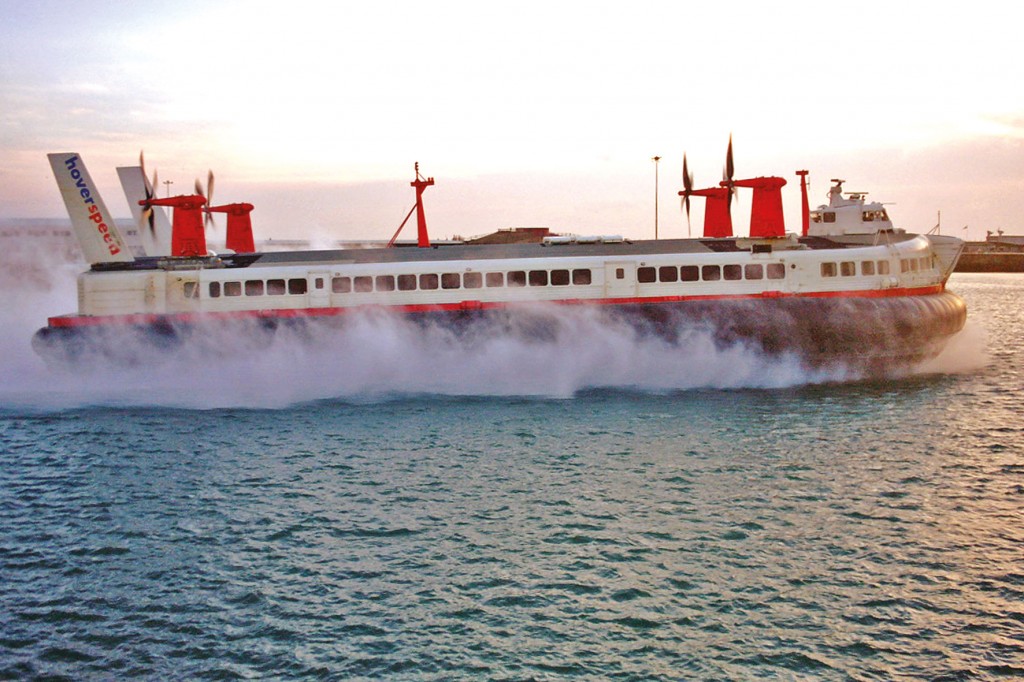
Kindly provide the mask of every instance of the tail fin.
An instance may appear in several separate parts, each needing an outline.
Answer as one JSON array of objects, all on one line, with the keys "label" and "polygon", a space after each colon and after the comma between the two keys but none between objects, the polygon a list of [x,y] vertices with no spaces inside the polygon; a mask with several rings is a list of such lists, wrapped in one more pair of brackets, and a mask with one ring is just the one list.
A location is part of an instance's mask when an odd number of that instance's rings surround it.
[{"label": "tail fin", "polygon": [[139,231],[140,238],[145,254],[151,256],[170,256],[172,228],[165,211],[158,207],[153,207],[150,220],[143,220],[143,209],[139,202],[155,195],[155,190],[145,176],[141,166],[129,166],[116,169],[131,212]]},{"label": "tail fin", "polygon": [[86,259],[90,264],[134,261],[133,257],[123,237],[114,222],[113,217],[107,210],[83,162],[77,153],[56,153],[47,155],[78,240]]}]

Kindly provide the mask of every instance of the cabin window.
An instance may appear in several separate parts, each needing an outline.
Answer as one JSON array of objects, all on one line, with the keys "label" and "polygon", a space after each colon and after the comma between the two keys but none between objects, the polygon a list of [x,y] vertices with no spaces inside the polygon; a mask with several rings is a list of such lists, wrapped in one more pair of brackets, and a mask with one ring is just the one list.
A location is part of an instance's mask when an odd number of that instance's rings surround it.
[{"label": "cabin window", "polygon": [[507,278],[507,285],[510,287],[521,287],[526,286],[526,271],[513,271],[508,273]]},{"label": "cabin window", "polygon": [[856,273],[856,266],[854,262],[840,262],[840,274],[845,277],[850,276],[854,276]]},{"label": "cabin window", "polygon": [[548,282],[548,272],[544,270],[529,271],[529,282],[530,286],[547,286]]},{"label": "cabin window", "polygon": [[572,271],[572,283],[575,285],[590,285],[592,281],[591,271],[588,269],[577,269]]},{"label": "cabin window", "polygon": [[223,285],[223,292],[225,296],[240,296],[242,292],[241,282],[233,281],[235,282],[225,282]]},{"label": "cabin window", "polygon": [[436,290],[439,286],[439,279],[437,274],[431,274],[421,274],[419,277],[419,288],[422,290]]},{"label": "cabin window", "polygon": [[209,282],[209,294],[210,298],[219,298],[221,294],[221,282]]},{"label": "cabin window", "polygon": [[822,221],[825,223],[836,223],[836,213],[831,211],[822,213]]},{"label": "cabin window", "polygon": [[355,292],[360,293],[365,293],[373,291],[373,279],[369,276],[358,276],[353,279],[353,287]]},{"label": "cabin window", "polygon": [[332,278],[332,293],[349,293],[352,287],[351,278],[346,276],[337,276]]},{"label": "cabin window", "polygon": [[746,280],[762,280],[764,275],[763,270],[763,266],[760,264],[749,264],[744,266],[744,275]]},{"label": "cabin window", "polygon": [[463,275],[463,284],[464,288],[471,289],[482,288],[482,274],[478,272],[468,272]]},{"label": "cabin window", "polygon": [[740,265],[736,264],[731,264],[723,266],[723,273],[724,279],[732,281],[739,280],[742,278],[742,269]]},{"label": "cabin window", "polygon": [[500,272],[490,272],[485,274],[485,282],[487,287],[504,287],[504,273]]},{"label": "cabin window", "polygon": [[874,261],[863,261],[861,264],[861,274],[864,276],[870,276],[875,274],[875,265]]},{"label": "cabin window", "polygon": [[458,289],[461,285],[461,278],[459,273],[443,273],[441,276],[441,287],[444,289]]},{"label": "cabin window", "polygon": [[656,271],[654,267],[640,267],[637,271],[637,281],[640,283],[652,283],[656,281]]},{"label": "cabin window", "polygon": [[908,259],[901,259],[900,263],[901,269],[901,273],[906,273],[910,270],[909,261]]},{"label": "cabin window", "polygon": [[564,286],[570,284],[570,274],[568,270],[553,270],[550,274],[551,284],[555,286]]},{"label": "cabin window", "polygon": [[706,265],[701,268],[701,278],[705,281],[716,281],[721,279],[721,269],[719,265]]},{"label": "cabin window", "polygon": [[818,223],[822,222],[822,216],[820,212],[815,211],[809,213],[809,218],[811,222]]},{"label": "cabin window", "polygon": [[786,272],[785,265],[782,263],[769,263],[766,267],[767,278],[771,280],[777,280],[784,279]]},{"label": "cabin window", "polygon": [[910,268],[912,272],[917,272],[919,269],[919,264],[918,259],[914,258],[916,259],[910,259]]},{"label": "cabin window", "polygon": [[699,277],[699,270],[698,266],[689,265],[689,266],[680,266],[680,281],[698,281]]},{"label": "cabin window", "polygon": [[929,257],[925,257],[921,259],[921,270],[926,270],[930,269],[931,265]]},{"label": "cabin window", "polygon": [[381,276],[376,276],[375,281],[375,290],[383,292],[395,291],[395,280],[393,275],[383,275]]},{"label": "cabin window", "polygon": [[397,275],[397,286],[398,290],[405,291],[415,290],[417,288],[416,279],[417,281],[416,275],[412,274]]},{"label": "cabin window", "polygon": [[837,277],[837,268],[836,263],[827,262],[821,264],[820,268],[822,277]]},{"label": "cabin window", "polygon": [[658,269],[659,279],[662,282],[677,282],[679,273],[677,266],[663,266]]},{"label": "cabin window", "polygon": [[187,299],[193,299],[198,298],[198,283],[194,281],[185,281],[183,284],[183,296]]},{"label": "cabin window", "polygon": [[245,296],[260,296],[264,294],[264,282],[261,280],[247,280],[245,283]]},{"label": "cabin window", "polygon": [[883,275],[888,275],[890,272],[890,264],[888,260],[877,261],[877,270],[878,274]]}]

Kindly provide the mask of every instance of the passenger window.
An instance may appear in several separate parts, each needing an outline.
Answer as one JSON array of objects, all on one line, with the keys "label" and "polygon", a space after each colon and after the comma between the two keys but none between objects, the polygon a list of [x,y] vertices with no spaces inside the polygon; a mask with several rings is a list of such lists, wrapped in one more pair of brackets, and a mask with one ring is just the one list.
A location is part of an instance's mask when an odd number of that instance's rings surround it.
[{"label": "passenger window", "polygon": [[368,276],[359,276],[354,278],[354,288],[355,292],[362,293],[371,292],[373,289],[372,277]]},{"label": "passenger window", "polygon": [[394,276],[390,275],[384,275],[375,277],[375,290],[385,292],[394,291],[395,287],[395,283]]},{"label": "passenger window", "polygon": [[198,298],[198,283],[194,281],[187,281],[183,283],[183,294],[184,298],[189,299],[193,299]]},{"label": "passenger window", "polygon": [[524,287],[526,284],[526,271],[513,271],[508,273],[507,278],[507,285],[510,287]]},{"label": "passenger window", "polygon": [[261,296],[264,292],[264,282],[261,280],[247,280],[245,283],[245,296]]},{"label": "passenger window", "polygon": [[878,274],[883,275],[888,275],[890,272],[890,264],[888,260],[877,261],[877,268]]},{"label": "passenger window", "polygon": [[721,279],[721,268],[717,265],[706,265],[701,268],[701,272],[702,280],[707,281],[716,281]]},{"label": "passenger window", "polygon": [[225,282],[223,286],[223,291],[225,296],[240,296],[242,291],[241,282]]},{"label": "passenger window", "polygon": [[740,280],[742,276],[742,269],[740,265],[732,264],[723,266],[723,271],[724,279],[731,281]]},{"label": "passenger window", "polygon": [[434,290],[438,289],[439,283],[438,275],[434,274],[421,274],[419,277],[419,288],[422,290]]},{"label": "passenger window", "polygon": [[552,270],[550,276],[551,284],[557,286],[564,286],[569,284],[570,280],[570,274],[568,270]]},{"label": "passenger window", "polygon": [[471,289],[482,288],[482,274],[478,272],[468,272],[463,275],[463,284],[464,288]]},{"label": "passenger window", "polygon": [[659,280],[662,282],[674,282],[678,281],[678,276],[679,272],[677,266],[663,266],[659,268]]},{"label": "passenger window", "polygon": [[487,287],[504,287],[504,273],[500,272],[490,272],[485,274],[485,282]]},{"label": "passenger window", "polygon": [[288,280],[288,293],[294,295],[301,295],[307,293],[307,280],[297,278]]},{"label": "passenger window", "polygon": [[351,278],[346,276],[337,276],[332,278],[332,293],[349,293],[351,290]]},{"label": "passenger window", "polygon": [[870,276],[875,274],[875,265],[874,261],[862,261],[861,264],[861,274],[864,276]]},{"label": "passenger window", "polygon": [[699,278],[699,270],[698,266],[680,266],[680,277],[681,281],[697,281]]},{"label": "passenger window", "polygon": [[575,285],[590,285],[592,282],[591,270],[587,269],[577,269],[572,271],[572,283]]},{"label": "passenger window", "polygon": [[827,262],[821,264],[821,277],[833,277],[837,276],[837,268],[836,263]]},{"label": "passenger window", "polygon": [[654,267],[640,267],[637,271],[637,281],[640,283],[652,283],[656,281],[656,271]]},{"label": "passenger window", "polygon": [[221,293],[221,282],[209,282],[209,294],[210,298],[216,298],[220,297]]},{"label": "passenger window", "polygon": [[763,266],[760,264],[749,264],[744,267],[744,271],[745,279],[750,280],[759,280],[763,279]]},{"label": "passenger window", "polygon": [[529,282],[530,286],[547,286],[548,282],[548,272],[544,270],[529,271]]},{"label": "passenger window", "polygon": [[443,273],[441,276],[441,285],[442,289],[458,289],[461,285],[461,278],[459,273]]},{"label": "passenger window", "polygon": [[416,290],[416,275],[411,274],[397,275],[397,289],[403,291]]},{"label": "passenger window", "polygon": [[286,292],[285,284],[285,280],[281,279],[272,279],[267,281],[266,286],[266,293],[269,295],[282,295]]},{"label": "passenger window", "polygon": [[840,262],[840,274],[845,277],[848,276],[854,276],[856,272],[855,262]]},{"label": "passenger window", "polygon": [[781,263],[769,263],[766,267],[767,278],[773,280],[779,280],[785,278],[786,271],[785,264]]}]

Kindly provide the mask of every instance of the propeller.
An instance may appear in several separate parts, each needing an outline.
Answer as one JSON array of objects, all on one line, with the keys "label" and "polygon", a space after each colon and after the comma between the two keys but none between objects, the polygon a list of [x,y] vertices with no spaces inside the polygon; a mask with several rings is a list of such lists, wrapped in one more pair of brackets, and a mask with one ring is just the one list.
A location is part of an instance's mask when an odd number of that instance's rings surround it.
[{"label": "propeller", "polygon": [[206,209],[203,210],[206,212],[205,225],[208,230],[213,221],[213,215],[209,208],[213,203],[212,199],[214,188],[214,173],[209,169],[207,180],[206,189],[205,191],[198,177],[195,182],[195,193],[206,198]]},{"label": "propeller", "polygon": [[681,197],[681,208],[685,208],[687,218],[688,238],[691,234],[690,215],[690,200],[693,190],[693,175],[689,172],[686,153],[684,151],[683,166],[683,191],[679,193]]},{"label": "propeller", "polygon": [[733,195],[736,195],[738,200],[738,192],[734,183],[734,168],[733,151],[732,134],[730,133],[727,151],[726,164],[723,170],[723,179],[721,186],[726,187],[729,191],[727,202],[727,209],[731,217],[731,206]]},{"label": "propeller", "polygon": [[151,183],[146,183],[146,173],[144,163],[144,153],[140,149],[139,164],[143,177],[143,183],[145,187],[145,193],[143,209],[141,215],[141,220],[148,223],[149,228],[151,235],[155,235],[155,224],[154,209],[149,202],[156,198],[157,176],[156,168],[154,169],[153,178]]}]

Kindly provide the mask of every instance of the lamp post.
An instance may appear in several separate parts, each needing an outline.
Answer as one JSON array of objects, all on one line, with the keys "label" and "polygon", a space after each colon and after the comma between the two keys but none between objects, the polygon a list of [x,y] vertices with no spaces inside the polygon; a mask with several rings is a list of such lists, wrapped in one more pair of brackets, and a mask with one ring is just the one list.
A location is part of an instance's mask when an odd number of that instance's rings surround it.
[{"label": "lamp post", "polygon": [[654,237],[656,241],[658,238],[658,163],[662,157],[655,155],[657,156],[652,157],[655,167],[655,186],[654,205],[655,209],[654,232]]}]

